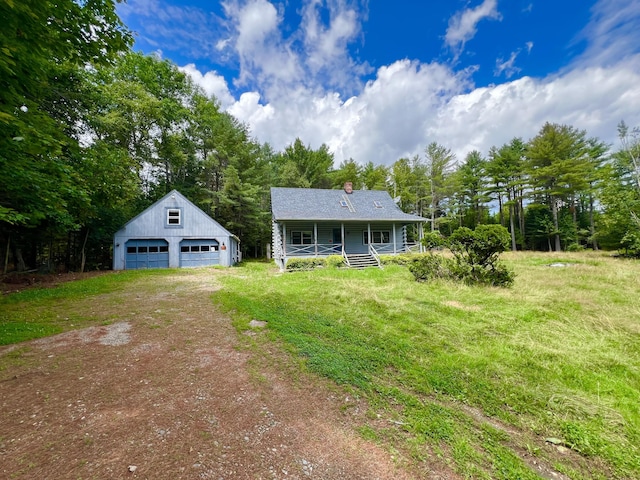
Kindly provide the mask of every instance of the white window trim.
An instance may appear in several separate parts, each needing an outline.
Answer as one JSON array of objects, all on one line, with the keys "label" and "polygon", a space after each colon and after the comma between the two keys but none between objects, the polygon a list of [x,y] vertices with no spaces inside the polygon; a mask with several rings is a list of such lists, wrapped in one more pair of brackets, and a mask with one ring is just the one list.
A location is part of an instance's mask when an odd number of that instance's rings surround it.
[{"label": "white window trim", "polygon": [[369,233],[368,231],[363,231],[363,244],[368,245],[369,243],[376,244],[391,244],[391,230],[371,230],[371,236],[374,241],[376,238],[376,234],[378,234],[380,240],[384,240],[386,234],[387,242],[370,242],[368,237]]}]

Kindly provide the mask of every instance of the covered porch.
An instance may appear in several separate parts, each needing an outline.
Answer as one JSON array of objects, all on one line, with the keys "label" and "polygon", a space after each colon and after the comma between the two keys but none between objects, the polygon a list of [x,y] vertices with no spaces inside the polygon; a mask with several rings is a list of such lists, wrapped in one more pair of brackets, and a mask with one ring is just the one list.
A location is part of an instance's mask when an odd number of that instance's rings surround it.
[{"label": "covered porch", "polygon": [[284,269],[289,258],[324,257],[332,255],[341,255],[349,266],[355,258],[360,262],[368,255],[379,265],[379,255],[396,254],[422,250],[423,223],[377,222],[298,221],[274,221],[273,230],[273,259]]}]

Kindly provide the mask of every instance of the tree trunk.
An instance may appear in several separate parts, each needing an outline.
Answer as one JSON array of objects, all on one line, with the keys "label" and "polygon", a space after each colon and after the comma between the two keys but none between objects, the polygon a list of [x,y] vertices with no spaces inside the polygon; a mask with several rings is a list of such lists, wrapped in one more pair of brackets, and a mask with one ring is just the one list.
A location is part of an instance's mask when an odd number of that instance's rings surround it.
[{"label": "tree trunk", "polygon": [[515,207],[513,203],[510,203],[509,207],[510,223],[511,239],[512,247],[512,251],[517,251],[517,248],[515,232],[515,224],[514,217]]},{"label": "tree trunk", "polygon": [[500,194],[498,194],[499,209],[499,213],[500,225],[504,227],[503,203],[502,205],[502,195]]},{"label": "tree trunk", "polygon": [[86,258],[86,246],[90,230],[91,229],[87,228],[81,251],[81,256],[80,273],[83,273],[85,268]]},{"label": "tree trunk", "polygon": [[3,274],[6,274],[8,270],[8,264],[10,248],[10,241],[11,239],[10,234],[7,238],[7,243],[5,255],[3,270]]},{"label": "tree trunk", "polygon": [[26,271],[27,267],[25,262],[23,256],[21,248],[16,248],[14,252],[14,255],[16,263],[16,267],[17,271],[22,272]]},{"label": "tree trunk", "polygon": [[551,200],[553,223],[555,234],[555,251],[561,251],[561,245],[559,231],[558,212],[558,208],[557,201],[553,196]]},{"label": "tree trunk", "polygon": [[590,235],[592,242],[592,247],[595,251],[599,250],[597,240],[595,234],[594,208],[594,199],[592,194],[589,194],[589,207],[590,229]]}]

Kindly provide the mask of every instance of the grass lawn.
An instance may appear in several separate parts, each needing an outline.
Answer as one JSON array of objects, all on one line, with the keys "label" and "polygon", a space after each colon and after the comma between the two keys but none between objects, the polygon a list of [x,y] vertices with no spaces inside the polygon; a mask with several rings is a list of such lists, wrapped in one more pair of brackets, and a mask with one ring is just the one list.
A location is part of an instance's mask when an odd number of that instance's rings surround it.
[{"label": "grass lawn", "polygon": [[[248,263],[222,278],[224,287],[214,299],[235,317],[238,329],[245,330],[252,319],[266,321],[272,339],[278,340],[302,360],[301,365],[351,389],[369,401],[371,422],[362,428],[362,435],[403,450],[420,462],[436,455],[453,465],[465,478],[541,478],[546,468],[573,478],[640,478],[640,263],[599,254],[547,254],[523,253],[504,255],[504,260],[518,275],[512,289],[473,287],[442,282],[417,284],[406,268],[397,266],[361,271],[329,269],[281,274],[269,264]],[[566,263],[561,268],[550,263]]]},{"label": "grass lawn", "polygon": [[[245,262],[241,267],[211,272],[224,287],[214,294],[214,302],[231,314],[239,331],[249,330],[251,320],[265,321],[267,335],[241,336],[263,361],[269,361],[270,342],[276,342],[292,353],[291,373],[304,368],[331,379],[354,395],[366,399],[370,409],[360,434],[415,462],[444,461],[466,478],[508,479],[549,478],[591,478],[640,478],[640,262],[613,258],[599,253],[554,254],[517,253],[504,255],[504,260],[518,275],[511,289],[473,287],[444,282],[416,283],[406,267],[394,266],[360,271],[329,269],[281,274],[273,264]],[[35,289],[0,297],[0,344],[10,344],[84,326],[113,322],[101,304],[118,300],[108,293],[134,288],[159,292],[171,275],[190,275],[186,269],[112,273],[47,289]],[[566,263],[561,267],[551,267],[551,263]]]}]

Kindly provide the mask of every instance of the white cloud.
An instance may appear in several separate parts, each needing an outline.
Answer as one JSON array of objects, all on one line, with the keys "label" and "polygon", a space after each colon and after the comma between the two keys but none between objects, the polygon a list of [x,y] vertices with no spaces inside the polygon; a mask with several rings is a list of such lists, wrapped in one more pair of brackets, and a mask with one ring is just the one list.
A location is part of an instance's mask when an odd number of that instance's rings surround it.
[{"label": "white cloud", "polygon": [[203,88],[206,93],[209,97],[214,96],[219,101],[222,108],[227,108],[234,104],[235,100],[229,90],[227,82],[224,77],[213,71],[209,71],[204,74],[199,71],[194,64],[189,64],[183,67],[177,67],[183,72],[189,75],[196,84]]},{"label": "white cloud", "polygon": [[[304,40],[304,63],[314,77],[320,76],[324,81],[324,85],[348,89],[354,84],[361,86],[359,79],[361,74],[368,71],[367,65],[358,65],[351,57],[347,46],[361,35],[361,29],[360,22],[362,13],[340,0],[329,0],[325,7],[322,0],[310,0],[307,5],[303,8],[301,28]],[[321,17],[321,8],[327,8],[329,20],[328,25],[323,24]]]},{"label": "white cloud", "polygon": [[250,0],[242,3],[237,0],[232,0],[222,3],[226,14],[234,30],[234,46],[240,62],[240,74],[237,84],[241,86],[253,83],[259,84],[266,90],[278,83],[283,84],[289,84],[300,81],[302,77],[302,72],[296,55],[291,48],[291,44],[283,39],[280,29],[281,19],[274,5],[266,0]]},{"label": "white cloud", "polygon": [[576,60],[575,65],[611,65],[628,56],[638,52],[640,44],[640,2],[624,0],[599,0],[592,8],[592,16],[590,22],[577,37],[575,41],[587,41],[587,47],[583,55]]},{"label": "white cloud", "polygon": [[515,74],[521,71],[521,69],[515,66],[515,60],[519,54],[520,50],[511,53],[510,58],[507,60],[500,58],[496,60],[496,67],[493,74],[497,77],[504,73],[506,78],[511,78]]},{"label": "white cloud", "polygon": [[400,158],[421,154],[428,143],[435,141],[453,150],[461,160],[473,149],[486,155],[491,146],[500,146],[517,136],[527,140],[535,135],[546,121],[562,123],[582,129],[606,142],[616,142],[616,124],[623,118],[631,125],[640,125],[640,112],[634,107],[640,104],[640,57],[635,57],[612,67],[591,67],[544,79],[523,78],[495,86],[471,89],[467,73],[458,73],[439,63],[425,64],[403,60],[378,70],[376,78],[368,83],[360,94],[344,101],[337,93],[316,94],[302,87],[292,91],[285,97],[275,98],[265,105],[260,105],[258,93],[246,94],[228,110],[249,126],[254,136],[280,150],[298,137],[315,148],[325,142],[335,154],[336,165],[350,157],[361,163],[371,162],[389,165]]},{"label": "white cloud", "polygon": [[458,12],[449,20],[449,24],[445,36],[445,43],[454,53],[456,60],[464,49],[466,43],[474,37],[477,32],[477,26],[480,21],[486,18],[498,20],[501,20],[502,16],[497,9],[497,0],[484,0],[483,3],[475,8],[471,8]]},{"label": "white cloud", "polygon": [[[536,135],[545,122],[567,123],[607,142],[616,142],[616,124],[623,118],[629,125],[640,125],[640,56],[636,53],[640,44],[640,30],[632,27],[640,23],[640,3],[617,0],[600,0],[593,9],[592,19],[578,40],[587,41],[587,49],[581,59],[560,72],[544,78],[525,77],[486,88],[475,88],[471,80],[472,70],[458,71],[451,65],[400,60],[379,68],[374,78],[364,85],[360,83],[361,73],[368,67],[355,61],[349,54],[348,46],[362,35],[361,21],[366,12],[349,0],[306,0],[300,12],[301,22],[288,30],[283,29],[283,12],[266,0],[229,0],[224,4],[227,17],[222,29],[224,36],[210,39],[213,51],[216,46],[239,61],[241,70],[239,79],[245,90],[239,98],[232,97],[225,79],[215,72],[199,72],[193,64],[182,68],[208,92],[217,96],[225,109],[250,127],[253,136],[280,151],[297,137],[315,149],[325,142],[335,154],[336,165],[350,157],[362,163],[390,164],[400,158],[422,153],[428,143],[435,141],[451,149],[462,160],[470,150],[478,150],[486,155],[491,146],[499,146],[517,136],[527,140]],[[476,33],[478,22],[485,18],[500,19],[496,0],[486,0],[476,8],[464,10],[450,20],[446,43],[459,54]],[[496,72],[512,75],[519,50],[496,64]],[[157,5],[154,0],[129,0],[135,5]],[[529,53],[534,44],[528,41],[525,47]]]}]

